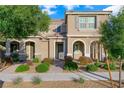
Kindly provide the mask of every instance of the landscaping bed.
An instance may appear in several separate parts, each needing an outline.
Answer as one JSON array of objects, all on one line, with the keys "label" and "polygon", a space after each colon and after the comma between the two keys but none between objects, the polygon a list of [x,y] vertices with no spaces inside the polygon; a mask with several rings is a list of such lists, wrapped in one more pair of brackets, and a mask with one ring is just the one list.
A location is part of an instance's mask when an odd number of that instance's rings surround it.
[{"label": "landscaping bed", "polygon": [[[79,83],[74,81],[44,81],[39,84],[33,84],[30,82],[22,82],[19,84],[15,85],[11,82],[5,82],[2,87],[5,88],[111,88],[111,84],[110,81],[91,81],[88,80],[83,83]],[[114,87],[118,87],[118,83],[116,82],[114,82]],[[124,87],[124,84],[121,86]]]}]

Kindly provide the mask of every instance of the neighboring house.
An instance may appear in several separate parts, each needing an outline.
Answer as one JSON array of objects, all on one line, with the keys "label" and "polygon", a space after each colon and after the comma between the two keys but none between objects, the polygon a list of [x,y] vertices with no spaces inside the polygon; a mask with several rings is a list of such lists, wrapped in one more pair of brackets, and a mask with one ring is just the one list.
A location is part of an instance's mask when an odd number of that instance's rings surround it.
[{"label": "neighboring house", "polygon": [[101,23],[108,19],[110,14],[111,14],[111,11],[94,11],[80,12],[72,11],[69,11],[65,12],[65,19],[63,20],[52,20],[50,25],[49,27],[49,31],[40,33],[36,36],[31,36],[26,39],[22,39],[21,41],[17,40],[8,40],[6,43],[6,55],[9,55],[15,51],[15,50],[19,52],[20,58],[22,60],[26,58],[27,55],[27,59],[32,59],[33,57],[37,57],[41,59],[49,57],[55,59],[63,59],[65,55],[66,56],[71,56],[75,59],[77,59],[81,56],[85,56],[90,57],[95,60],[97,59],[102,60],[104,59],[104,50],[102,45],[99,41],[100,37],[101,37],[99,29]]}]

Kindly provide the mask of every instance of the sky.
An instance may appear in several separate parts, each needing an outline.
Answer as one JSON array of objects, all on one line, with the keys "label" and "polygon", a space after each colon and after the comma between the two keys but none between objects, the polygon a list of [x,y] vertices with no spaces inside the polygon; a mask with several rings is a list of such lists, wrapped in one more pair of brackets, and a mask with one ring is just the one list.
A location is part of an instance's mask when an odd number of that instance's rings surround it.
[{"label": "sky", "polygon": [[122,6],[118,5],[40,5],[40,8],[42,11],[46,11],[52,20],[53,19],[64,19],[64,15],[65,11],[69,11],[71,10],[78,11],[113,11],[113,15],[116,15],[117,14],[119,10]]}]

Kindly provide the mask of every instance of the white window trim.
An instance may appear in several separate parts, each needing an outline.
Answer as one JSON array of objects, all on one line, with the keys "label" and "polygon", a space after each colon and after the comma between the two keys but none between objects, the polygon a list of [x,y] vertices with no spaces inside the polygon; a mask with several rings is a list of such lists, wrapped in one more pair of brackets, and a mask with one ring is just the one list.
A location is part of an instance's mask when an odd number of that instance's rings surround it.
[{"label": "white window trim", "polygon": [[[95,30],[96,28],[97,22],[96,24],[97,20],[96,22],[96,16],[80,16],[78,22],[79,24],[78,29],[79,27],[79,31],[90,30]],[[83,17],[94,17],[95,19],[95,23],[94,21],[95,27],[93,28],[85,28],[81,29],[80,26],[80,18]]]}]

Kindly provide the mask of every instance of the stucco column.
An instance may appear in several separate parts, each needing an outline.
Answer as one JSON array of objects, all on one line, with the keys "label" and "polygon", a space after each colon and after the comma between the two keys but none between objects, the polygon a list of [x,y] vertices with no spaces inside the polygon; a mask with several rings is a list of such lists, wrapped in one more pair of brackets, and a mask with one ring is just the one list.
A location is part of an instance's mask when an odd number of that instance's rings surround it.
[{"label": "stucco column", "polygon": [[26,60],[26,55],[25,44],[24,40],[21,40],[20,44],[19,42],[19,54],[20,60]]},{"label": "stucco column", "polygon": [[22,40],[19,45],[19,53],[21,54],[25,53],[25,44],[23,40]]},{"label": "stucco column", "polygon": [[89,42],[85,42],[85,55],[86,57],[90,57],[90,46]]},{"label": "stucco column", "polygon": [[9,56],[10,56],[10,40],[7,40],[6,45],[6,54],[4,55]]},{"label": "stucco column", "polygon": [[[54,40],[50,40],[49,43],[49,48],[50,46],[49,53],[49,57],[54,59],[55,57],[55,41]],[[47,52],[48,52],[48,51],[47,50]]]},{"label": "stucco column", "polygon": [[70,39],[69,37],[67,40],[67,56],[72,56],[73,58],[73,44],[71,40]]}]

